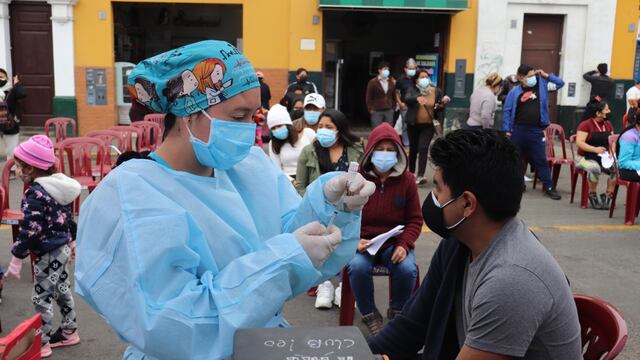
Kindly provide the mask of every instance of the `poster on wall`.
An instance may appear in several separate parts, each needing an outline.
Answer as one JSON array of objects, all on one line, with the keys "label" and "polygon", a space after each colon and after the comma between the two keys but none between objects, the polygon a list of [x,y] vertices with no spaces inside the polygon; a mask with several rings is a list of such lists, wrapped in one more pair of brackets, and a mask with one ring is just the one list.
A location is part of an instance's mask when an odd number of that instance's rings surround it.
[{"label": "poster on wall", "polygon": [[426,54],[418,54],[415,58],[418,69],[426,69],[433,84],[438,84],[439,62],[439,57],[437,53],[428,53]]}]

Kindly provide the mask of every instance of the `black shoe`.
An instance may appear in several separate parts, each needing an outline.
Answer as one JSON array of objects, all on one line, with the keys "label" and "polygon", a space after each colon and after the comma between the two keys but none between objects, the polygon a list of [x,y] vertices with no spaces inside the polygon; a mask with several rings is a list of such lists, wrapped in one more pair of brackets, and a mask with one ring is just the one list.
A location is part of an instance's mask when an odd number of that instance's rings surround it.
[{"label": "black shoe", "polygon": [[594,193],[589,193],[589,201],[591,208],[599,210],[602,209],[602,203],[601,205],[600,200],[598,197],[597,193],[593,192]]},{"label": "black shoe", "polygon": [[612,201],[612,197],[609,195],[602,193],[601,195],[600,193],[601,205],[601,209],[605,210],[609,210]]},{"label": "black shoe", "polygon": [[551,188],[549,188],[544,191],[545,196],[546,196],[554,200],[560,200],[561,198],[561,196],[555,189]]}]

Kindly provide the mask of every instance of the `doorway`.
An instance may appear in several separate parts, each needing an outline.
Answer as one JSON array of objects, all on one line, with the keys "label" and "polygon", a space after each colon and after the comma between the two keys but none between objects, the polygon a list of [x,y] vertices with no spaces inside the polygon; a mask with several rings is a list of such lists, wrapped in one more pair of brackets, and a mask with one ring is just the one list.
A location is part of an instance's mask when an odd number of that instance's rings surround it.
[{"label": "doorway", "polygon": [[[365,102],[365,94],[368,81],[376,75],[378,63],[383,60],[390,63],[392,77],[397,78],[402,75],[405,62],[410,57],[415,58],[419,55],[437,57],[439,65],[445,62],[445,42],[447,37],[450,17],[449,13],[426,13],[426,12],[326,10],[323,17],[324,27],[324,61],[323,68],[324,76],[323,87],[328,107],[338,107],[355,125],[369,125],[369,115]],[[440,87],[443,83],[443,65],[434,69]]]},{"label": "doorway", "polygon": [[[521,63],[529,65],[537,69],[543,69],[548,73],[559,74],[564,19],[564,15],[549,15],[525,14],[524,19],[522,41]],[[558,109],[557,100],[557,91],[551,91],[549,98],[549,108],[550,117],[552,122],[557,122]]]},{"label": "doorway", "polygon": [[54,79],[53,68],[51,11],[51,5],[47,3],[23,2],[14,1],[9,5],[10,11],[10,28],[12,49],[11,53],[12,57],[13,70],[11,76],[18,75],[20,81],[27,92],[27,97],[21,100],[21,114],[19,114],[22,126],[42,127],[46,121],[53,116]]}]

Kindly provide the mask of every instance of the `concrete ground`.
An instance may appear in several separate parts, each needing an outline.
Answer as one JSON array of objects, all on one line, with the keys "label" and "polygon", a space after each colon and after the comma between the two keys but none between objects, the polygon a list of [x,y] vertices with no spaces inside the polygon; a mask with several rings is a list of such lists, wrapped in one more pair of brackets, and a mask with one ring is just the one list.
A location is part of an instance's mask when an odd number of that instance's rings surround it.
[{"label": "concrete ground", "polygon": [[[606,211],[580,209],[577,203],[569,204],[568,170],[564,167],[558,188],[564,198],[558,202],[544,197],[540,191],[529,189],[525,194],[520,215],[529,224],[558,261],[571,281],[573,292],[598,296],[614,304],[622,313],[629,328],[629,339],[625,349],[619,359],[632,360],[640,359],[640,264],[640,226],[623,226],[625,194],[622,189],[618,197],[618,207],[610,220]],[[53,359],[120,359],[125,346],[101,319],[76,295],[78,319],[82,341],[78,346],[54,351]],[[22,320],[34,314],[30,298],[32,286],[29,267],[25,263],[21,280],[8,280],[4,285],[3,302],[0,306],[0,317],[5,334]],[[337,326],[339,310],[337,306],[324,312],[313,308],[314,299],[303,294],[289,302],[285,307],[286,318],[294,326]],[[430,259],[439,241],[432,233],[424,232],[416,243],[416,257],[423,277],[426,272]],[[11,230],[3,226],[0,230],[0,262],[5,268],[10,261]],[[377,304],[382,313],[386,315],[388,287],[386,278],[375,278]],[[21,186],[17,181],[12,181],[11,188],[12,208],[18,206]],[[425,198],[431,188],[427,186],[420,188],[421,199]],[[366,333],[356,312],[356,324]]]}]

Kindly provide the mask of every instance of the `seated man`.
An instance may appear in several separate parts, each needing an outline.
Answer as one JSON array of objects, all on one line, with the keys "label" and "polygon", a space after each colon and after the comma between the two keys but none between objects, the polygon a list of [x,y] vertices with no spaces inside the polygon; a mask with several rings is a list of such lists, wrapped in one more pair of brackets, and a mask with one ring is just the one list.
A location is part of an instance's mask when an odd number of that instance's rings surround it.
[{"label": "seated man", "polygon": [[523,177],[521,162],[515,147],[505,136],[492,130],[459,130],[435,141],[430,152],[435,168],[434,180],[435,188],[423,203],[423,216],[430,229],[444,238],[435,253],[421,288],[406,304],[403,309],[378,335],[369,339],[369,344],[374,353],[388,354],[391,359],[415,359],[416,353],[424,346],[423,359],[491,360],[519,358],[526,359],[581,359],[581,339],[577,311],[567,280],[557,262],[529,230],[524,222],[516,217],[522,197]]}]

